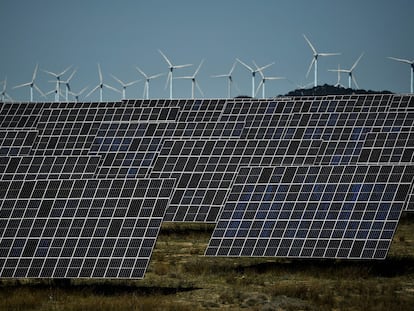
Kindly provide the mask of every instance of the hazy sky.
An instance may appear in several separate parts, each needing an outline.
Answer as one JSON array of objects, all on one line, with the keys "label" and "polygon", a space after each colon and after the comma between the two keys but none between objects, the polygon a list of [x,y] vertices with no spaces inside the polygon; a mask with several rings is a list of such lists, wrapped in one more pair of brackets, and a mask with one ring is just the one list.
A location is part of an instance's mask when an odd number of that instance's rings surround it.
[{"label": "hazy sky", "polygon": [[[8,93],[16,100],[28,100],[29,89],[10,89],[15,85],[30,81],[36,62],[42,69],[58,72],[71,65],[79,69],[72,81],[72,88],[76,91],[86,86],[93,88],[98,82],[97,62],[101,64],[105,83],[119,87],[109,74],[114,75],[127,82],[141,78],[134,66],[139,65],[148,75],[167,71],[167,66],[157,49],[161,49],[175,64],[193,63],[193,67],[175,70],[175,76],[192,74],[200,61],[205,57],[205,62],[199,73],[198,81],[207,98],[226,97],[226,79],[212,79],[211,75],[228,73],[236,57],[249,64],[254,60],[261,66],[274,61],[275,65],[265,70],[268,76],[283,76],[299,84],[305,84],[313,81],[313,72],[306,79],[305,74],[312,59],[312,52],[301,34],[306,34],[319,52],[342,52],[341,56],[319,58],[319,83],[335,84],[337,79],[336,73],[327,72],[340,64],[342,68],[349,68],[362,52],[366,52],[355,71],[355,76],[361,88],[380,90],[386,89],[396,92],[409,92],[409,66],[389,60],[387,56],[414,59],[414,32],[414,0],[258,0],[254,1],[238,0],[125,0],[121,1],[97,0],[0,0],[0,28],[1,36],[0,59],[0,80],[8,77]],[[251,76],[245,68],[238,65],[233,73],[241,94],[251,95]],[[268,81],[266,92],[268,96],[283,94],[297,86],[287,81]],[[166,76],[153,81],[150,86],[151,97],[166,98],[170,95],[165,87]],[[186,98],[191,96],[190,80],[174,80],[174,97]],[[47,81],[52,77],[40,71],[37,80],[40,88],[45,92],[54,89],[54,84]],[[127,98],[141,98],[144,84],[141,82],[127,89]],[[119,99],[119,95],[109,90],[104,90],[104,99],[109,100]],[[95,100],[99,97],[97,92],[88,99]],[[343,75],[342,83],[347,85],[347,77]]]}]

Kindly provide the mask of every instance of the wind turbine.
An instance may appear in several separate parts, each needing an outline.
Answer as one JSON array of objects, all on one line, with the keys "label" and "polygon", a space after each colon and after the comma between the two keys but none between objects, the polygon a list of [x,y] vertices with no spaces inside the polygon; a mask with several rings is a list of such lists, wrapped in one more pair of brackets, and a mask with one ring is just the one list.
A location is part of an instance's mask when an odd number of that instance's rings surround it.
[{"label": "wind turbine", "polygon": [[75,69],[68,78],[64,81],[60,81],[60,83],[65,85],[66,91],[65,96],[65,100],[67,103],[68,99],[68,95],[71,90],[69,82],[70,82],[70,81],[73,77],[77,71],[77,69]]},{"label": "wind turbine", "polygon": [[117,82],[121,84],[122,88],[122,98],[123,100],[126,99],[126,88],[135,84],[141,81],[142,80],[137,80],[127,83],[124,82],[115,76],[111,74],[112,78],[117,81]]},{"label": "wind turbine", "polygon": [[169,88],[170,86],[170,99],[172,99],[172,92],[173,74],[173,70],[176,69],[188,67],[193,65],[192,64],[178,65],[173,65],[171,62],[160,49],[159,52],[167,63],[169,67],[169,70],[166,83],[167,86],[168,82],[170,83]]},{"label": "wind turbine", "polygon": [[240,59],[236,58],[237,61],[241,64],[247,69],[251,72],[252,76],[252,97],[256,96],[255,95],[255,78],[256,72],[258,72],[267,68],[274,64],[274,62],[271,63],[264,66],[260,68],[254,69],[246,64],[247,63],[242,62]]},{"label": "wind turbine", "polygon": [[413,83],[414,83],[413,79],[414,73],[414,60],[409,61],[411,60],[397,58],[393,57],[387,57],[390,59],[403,63],[409,64],[411,67],[411,74],[410,93],[413,93],[414,91],[414,87]]},{"label": "wind turbine", "polygon": [[[328,71],[342,73],[347,73],[348,75],[348,88],[351,88],[352,86],[352,81],[357,88],[360,88],[359,87],[353,74],[354,69],[355,69],[363,55],[365,54],[363,53],[362,53],[352,66],[350,69],[331,69]],[[339,81],[338,82],[339,84]]]},{"label": "wind turbine", "polygon": [[88,97],[97,90],[99,89],[100,93],[100,102],[104,101],[103,100],[103,88],[105,87],[119,93],[122,93],[119,90],[111,86],[104,83],[103,84],[103,79],[100,65],[98,62],[99,83],[99,84],[92,89],[85,97],[85,98]]},{"label": "wind turbine", "polygon": [[10,100],[8,101],[13,101],[13,100],[10,95],[6,92],[7,84],[7,77],[5,77],[5,80],[3,82],[3,88],[0,94],[0,101],[5,102],[3,101]]},{"label": "wind turbine", "polygon": [[60,86],[60,80],[61,76],[62,76],[73,66],[70,66],[66,68],[66,69],[59,73],[55,73],[50,71],[44,70],[43,71],[48,74],[51,75],[56,78],[56,82],[55,97],[55,102],[58,102],[59,100],[60,90],[59,92]]},{"label": "wind turbine", "polygon": [[237,63],[237,61],[235,61],[232,66],[231,69],[228,74],[224,74],[211,76],[214,78],[225,77],[229,78],[228,79],[228,88],[227,97],[230,98],[231,98],[231,87],[233,82],[232,75],[233,72]]},{"label": "wind turbine", "polygon": [[314,65],[314,86],[316,87],[318,82],[317,78],[318,64],[318,57],[321,56],[333,56],[340,55],[340,53],[318,53],[308,38],[303,34],[304,37],[306,41],[310,47],[313,53],[313,58],[310,65],[306,75],[307,78],[308,76],[313,65]]},{"label": "wind turbine", "polygon": [[175,79],[187,79],[191,80],[192,84],[192,92],[191,94],[193,100],[195,97],[195,88],[196,86],[198,90],[203,97],[204,97],[204,94],[196,80],[196,77],[204,61],[204,58],[200,63],[198,67],[192,76],[188,76],[178,77]]},{"label": "wind turbine", "polygon": [[68,92],[73,96],[74,96],[75,100],[75,102],[78,102],[79,101],[79,97],[89,88],[87,87],[85,87],[80,91],[76,93],[71,91]]},{"label": "wind turbine", "polygon": [[143,94],[143,98],[148,99],[149,99],[149,86],[150,80],[157,78],[164,75],[165,73],[156,74],[156,75],[149,76],[137,66],[136,67],[136,68],[145,79],[144,90]]},{"label": "wind turbine", "polygon": [[43,93],[35,83],[35,81],[38,69],[38,64],[36,64],[34,72],[32,76],[32,80],[29,82],[15,86],[15,87],[12,88],[14,89],[23,87],[28,86],[30,87],[30,101],[33,102],[33,88],[37,91],[38,91],[40,95],[44,96],[44,94]]},{"label": "wind turbine", "polygon": [[283,77],[267,77],[262,73],[263,69],[259,68],[255,62],[254,63],[255,67],[256,65],[257,70],[261,76],[262,77],[261,81],[258,86],[256,90],[256,97],[259,90],[261,86],[262,88],[262,98],[266,98],[265,95],[265,85],[266,81],[271,80],[277,80],[286,79]]}]

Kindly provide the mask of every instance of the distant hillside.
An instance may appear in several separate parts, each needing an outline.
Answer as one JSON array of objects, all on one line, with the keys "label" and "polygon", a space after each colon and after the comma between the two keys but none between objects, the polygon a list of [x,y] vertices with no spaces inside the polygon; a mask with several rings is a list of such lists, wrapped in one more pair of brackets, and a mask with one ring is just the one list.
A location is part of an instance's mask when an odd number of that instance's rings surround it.
[{"label": "distant hillside", "polygon": [[358,89],[353,89],[333,86],[326,84],[324,85],[306,89],[297,89],[288,93],[283,96],[313,96],[336,95],[342,95],[363,94],[393,94],[392,92],[384,90],[385,91],[377,91]]}]

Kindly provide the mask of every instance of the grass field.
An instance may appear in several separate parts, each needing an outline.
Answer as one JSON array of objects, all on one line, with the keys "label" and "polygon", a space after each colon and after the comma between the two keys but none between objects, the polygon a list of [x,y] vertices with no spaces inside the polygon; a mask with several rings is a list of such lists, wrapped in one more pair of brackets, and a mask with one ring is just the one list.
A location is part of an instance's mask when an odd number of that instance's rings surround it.
[{"label": "grass field", "polygon": [[0,284],[0,310],[45,310],[68,311],[91,310],[221,310],[395,310],[404,311],[413,309],[414,303],[414,216],[404,216],[400,223],[387,259],[382,261],[295,260],[260,258],[212,258],[202,256],[214,227],[210,225],[169,224],[163,226],[149,267],[144,279],[136,281],[108,281],[74,280],[70,283],[58,283],[47,280],[2,280]]}]

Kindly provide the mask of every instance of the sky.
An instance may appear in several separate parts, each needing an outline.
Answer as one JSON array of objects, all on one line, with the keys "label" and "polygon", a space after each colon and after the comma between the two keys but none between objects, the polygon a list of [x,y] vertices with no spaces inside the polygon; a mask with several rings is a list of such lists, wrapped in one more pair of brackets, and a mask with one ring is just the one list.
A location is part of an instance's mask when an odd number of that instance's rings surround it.
[{"label": "sky", "polygon": [[[319,84],[336,84],[337,74],[327,70],[337,68],[338,64],[345,69],[350,68],[360,54],[365,52],[354,73],[360,88],[376,90],[388,90],[399,93],[408,93],[410,88],[410,66],[390,60],[388,56],[414,60],[413,20],[414,0],[312,0],[211,0],[207,1],[187,0],[111,0],[0,0],[0,80],[7,78],[7,93],[15,100],[29,100],[29,88],[13,89],[16,85],[30,81],[36,62],[39,67],[36,83],[44,93],[53,90],[55,84],[47,81],[54,79],[43,71],[61,72],[70,65],[78,69],[71,82],[71,89],[76,92],[87,86],[91,89],[99,83],[97,63],[101,64],[104,82],[119,89],[119,83],[112,78],[111,74],[126,82],[143,78],[134,67],[138,66],[149,75],[168,72],[167,64],[157,50],[161,49],[174,65],[193,64],[193,66],[173,71],[175,77],[192,75],[201,60],[206,59],[196,78],[205,96],[196,93],[196,97],[221,98],[227,96],[227,79],[210,76],[228,73],[236,57],[253,67],[253,60],[260,66],[276,62],[264,71],[266,76],[287,77],[285,80],[270,81],[266,82],[266,97],[277,96],[313,81],[313,70],[307,78],[306,73],[312,58],[312,51],[303,37],[304,33],[319,52],[338,52],[342,55],[319,58]],[[241,65],[237,65],[233,73],[234,85],[232,95],[251,95],[251,73]],[[169,98],[169,91],[165,88],[166,75],[150,82],[150,98]],[[189,98],[191,94],[191,81],[174,79],[173,98]],[[142,98],[144,84],[142,81],[126,89],[127,98]],[[104,100],[120,100],[120,94],[104,89]],[[85,100],[98,100],[97,91]],[[342,74],[341,83],[347,86],[347,76]],[[42,97],[35,93],[35,100],[44,101]],[[261,80],[256,77],[256,88]],[[47,100],[53,100],[52,94]],[[69,72],[62,79],[68,78]]]}]

